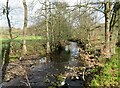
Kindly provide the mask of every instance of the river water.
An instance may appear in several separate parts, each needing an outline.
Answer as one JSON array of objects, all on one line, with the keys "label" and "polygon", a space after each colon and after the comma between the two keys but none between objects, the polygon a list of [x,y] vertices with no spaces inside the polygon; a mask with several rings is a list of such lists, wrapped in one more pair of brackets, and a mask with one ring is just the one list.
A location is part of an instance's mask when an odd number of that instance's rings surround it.
[{"label": "river water", "polygon": [[[53,75],[63,73],[69,70],[65,68],[65,66],[74,67],[78,67],[84,65],[76,58],[79,57],[79,46],[78,48],[77,43],[73,42],[70,42],[69,45],[66,45],[64,50],[60,53],[59,54],[57,53],[51,56],[53,57],[49,58],[45,57],[41,58],[40,62],[41,63],[34,67],[33,68],[30,73],[31,73],[30,76],[30,80],[33,86],[42,86],[47,85],[47,86],[51,85],[48,83],[44,83],[43,79],[44,80],[48,79],[46,77],[47,75],[51,75],[49,78],[50,81],[52,81],[52,83],[57,81],[56,80],[55,76],[52,76]],[[75,86],[83,86],[83,80],[80,79],[72,81],[70,78],[66,78],[65,80],[65,84],[66,83],[70,86],[68,87],[72,86],[70,87]],[[51,61],[48,60],[50,59]],[[35,77],[36,76],[38,77]]]}]

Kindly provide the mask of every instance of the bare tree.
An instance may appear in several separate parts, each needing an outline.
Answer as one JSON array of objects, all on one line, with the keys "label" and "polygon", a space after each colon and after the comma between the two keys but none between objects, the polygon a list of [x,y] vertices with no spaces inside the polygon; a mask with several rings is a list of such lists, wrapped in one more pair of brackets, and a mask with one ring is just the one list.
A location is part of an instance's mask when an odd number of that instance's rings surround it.
[{"label": "bare tree", "polygon": [[118,44],[117,44],[120,48],[120,24],[119,26],[120,22],[120,1],[119,0],[115,0],[119,2],[115,2],[117,3],[116,11],[117,9],[117,13],[118,19],[117,17],[118,20],[117,22],[118,26],[118,30],[119,28],[118,33]]},{"label": "bare tree", "polygon": [[111,9],[110,0],[105,0],[105,5],[104,3],[105,7],[105,12],[104,10],[105,16],[105,41],[104,52],[105,58],[110,58],[110,35],[109,31],[110,27],[110,13]]},{"label": "bare tree", "polygon": [[6,9],[3,9],[6,11],[6,15],[9,28],[10,39],[11,38],[12,40],[12,30],[11,23],[9,17],[9,9],[10,11],[9,4],[9,0],[7,0],[6,5]]},{"label": "bare tree", "polygon": [[[0,83],[2,83],[2,67],[1,69],[2,65],[2,41],[0,39]],[[2,36],[2,33],[0,33],[0,36]]]},{"label": "bare tree", "polygon": [[110,33],[110,52],[111,54],[115,54],[116,53],[115,50],[116,52],[115,48],[116,50],[116,45],[118,34],[118,26],[119,26],[118,22],[119,18],[118,16],[119,10],[118,12],[119,8],[119,2],[115,2],[112,9],[113,10],[111,15],[110,26],[110,31],[109,29]]},{"label": "bare tree", "polygon": [[49,0],[45,0],[45,9],[46,21],[46,30],[47,42],[47,53],[48,55],[51,51],[50,46],[50,41],[49,28],[49,5],[50,7],[49,3],[50,4]]},{"label": "bare tree", "polygon": [[[118,35],[118,43],[120,44],[120,26],[120,25],[119,26],[119,30]],[[119,17],[120,18],[120,8],[118,13],[119,15]],[[119,24],[120,24],[120,20],[120,19],[119,18],[119,20],[118,23]],[[119,44],[119,48],[120,46]]]},{"label": "bare tree", "polygon": [[[5,55],[3,56],[6,56],[1,58],[5,58],[4,63],[2,69],[2,78],[4,81],[7,65],[8,67],[10,56],[9,58],[11,47],[12,34],[12,30],[11,23],[9,17],[9,8],[10,10],[9,5],[9,0],[7,0],[6,4],[6,8],[4,9],[3,10],[3,14],[6,14],[8,24],[9,28],[9,34],[11,39],[8,40],[7,45],[6,52],[3,47],[3,51],[5,51],[4,53]],[[5,12],[4,13],[4,11],[5,11]]]},{"label": "bare tree", "polygon": [[23,55],[26,54],[27,50],[26,43],[26,39],[25,39],[27,31],[27,9],[26,0],[23,0],[24,12],[24,20],[23,33],[23,45],[22,49],[23,51]]}]

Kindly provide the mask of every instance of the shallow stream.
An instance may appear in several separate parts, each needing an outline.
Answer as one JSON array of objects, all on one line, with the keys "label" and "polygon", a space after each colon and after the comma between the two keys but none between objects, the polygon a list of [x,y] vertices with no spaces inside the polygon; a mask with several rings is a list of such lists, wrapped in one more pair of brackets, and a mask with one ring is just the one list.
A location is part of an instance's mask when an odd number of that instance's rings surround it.
[{"label": "shallow stream", "polygon": [[[30,85],[33,86],[51,86],[56,83],[57,83],[57,80],[56,75],[60,75],[62,73],[68,72],[70,71],[66,68],[64,67],[78,67],[83,66],[83,63],[78,60],[77,57],[79,57],[79,48],[75,42],[70,42],[68,46],[67,44],[64,49],[64,50],[59,53],[56,53],[54,54],[50,57],[43,57],[38,60],[38,64],[32,67],[28,74],[28,78],[30,82]],[[66,85],[70,88],[72,88],[72,86],[82,86],[82,88],[84,84],[84,80],[80,78],[73,80],[70,78],[65,78],[63,82],[62,83],[62,80],[60,84],[65,86]],[[25,85],[25,83],[21,83],[21,78],[17,78],[15,81],[15,79],[11,80],[8,84],[5,85],[9,86],[14,86]]]}]

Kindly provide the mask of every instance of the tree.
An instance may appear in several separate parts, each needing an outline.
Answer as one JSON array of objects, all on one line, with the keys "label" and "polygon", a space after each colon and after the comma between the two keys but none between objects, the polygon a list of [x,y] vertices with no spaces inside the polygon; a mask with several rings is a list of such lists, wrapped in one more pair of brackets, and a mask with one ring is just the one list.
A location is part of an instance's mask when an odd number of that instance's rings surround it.
[{"label": "tree", "polygon": [[[3,56],[2,59],[5,58],[4,61],[4,63],[2,69],[2,79],[4,80],[7,66],[8,66],[10,58],[9,56],[10,54],[11,46],[12,34],[11,30],[12,31],[11,23],[9,17],[9,8],[10,10],[9,5],[9,0],[7,0],[6,4],[6,8],[4,9],[5,11],[6,16],[8,24],[9,30],[9,34],[10,38],[7,42],[7,44],[6,51],[5,48],[3,47],[2,51],[4,51],[6,52],[1,52],[4,54],[4,58]],[[4,14],[4,13],[3,12],[3,14]]]},{"label": "tree", "polygon": [[[117,22],[119,31],[118,29],[118,44],[117,44],[120,48],[120,24],[119,26],[120,22],[120,1],[116,2],[117,4],[116,6],[117,16],[118,21]],[[120,50],[120,49],[119,48],[119,50]]]},{"label": "tree", "polygon": [[[1,69],[2,65],[2,41],[0,39],[0,85],[2,82],[2,67]],[[2,36],[2,33],[0,33],[0,36]]]},{"label": "tree", "polygon": [[[46,48],[45,46],[47,53],[51,53],[49,52],[54,51],[55,47],[56,49],[58,45],[62,40],[68,39],[66,38],[70,38],[71,34],[70,35],[71,28],[70,30],[71,26],[71,25],[68,20],[68,15],[69,15],[67,11],[67,3],[58,2],[54,2],[54,4],[50,4],[52,3],[48,1],[50,0],[45,0],[47,1],[43,4],[45,7],[46,8],[42,8],[38,10],[37,9],[37,13],[39,13],[37,17],[37,19],[41,19],[39,20],[37,20],[36,23],[36,30],[39,30],[36,32],[40,34],[37,34],[42,36],[47,35],[45,36],[46,38]],[[43,15],[42,11],[46,12]]]},{"label": "tree", "polygon": [[[118,34],[117,36],[118,32],[118,28],[119,24],[118,25],[119,18],[119,14],[118,16],[119,12],[119,2],[114,2],[114,4],[110,1],[112,0],[106,0],[105,3],[105,48],[104,49],[106,58],[110,58],[111,55],[115,54],[115,47],[116,41]],[[113,9],[112,7],[113,4]]]},{"label": "tree", "polygon": [[89,43],[90,46],[90,39],[91,35],[90,37],[91,29],[93,29],[93,25],[94,27],[96,25],[93,16],[92,18],[93,13],[92,13],[90,9],[89,11],[89,7],[84,7],[83,5],[83,8],[81,7],[76,10],[72,12],[72,20],[73,30],[74,28],[73,33],[73,38],[76,38],[84,42],[85,43]]},{"label": "tree", "polygon": [[26,43],[26,38],[25,40],[27,29],[27,9],[26,0],[23,0],[24,12],[24,20],[23,33],[23,44],[22,48],[23,52],[22,51],[23,55],[26,54],[27,50]]},{"label": "tree", "polygon": [[46,21],[46,30],[47,42],[47,53],[48,55],[51,51],[50,46],[50,41],[49,28],[49,16],[50,12],[49,14],[50,5],[48,4],[50,4],[49,0],[45,0],[45,9]]},{"label": "tree", "polygon": [[104,3],[105,7],[105,12],[104,10],[105,18],[105,41],[104,52],[105,58],[110,58],[111,54],[110,56],[110,32],[109,34],[110,26],[110,17],[111,5],[110,0],[105,0],[105,5]]},{"label": "tree", "polygon": [[6,16],[9,28],[10,39],[12,39],[12,30],[11,23],[9,17],[9,9],[10,11],[9,4],[9,0],[7,0],[6,4],[6,8],[3,9],[3,14],[6,14]]},{"label": "tree", "polygon": [[[120,25],[119,26],[118,29],[119,27],[118,36],[118,43],[120,48]],[[119,8],[119,12],[117,13],[119,13],[119,17],[120,18],[120,9]],[[120,24],[120,19],[118,20],[118,24]],[[119,4],[120,6],[120,3]],[[119,55],[120,55],[120,54],[119,53]]]},{"label": "tree", "polygon": [[57,50],[58,46],[62,46],[59,44],[62,43],[66,40],[71,38],[71,24],[69,20],[70,19],[69,15],[70,15],[68,7],[67,9],[68,4],[65,2],[54,2],[54,6],[55,4],[54,9],[55,9],[52,14],[52,25],[53,23],[52,28],[52,32],[51,32],[53,39],[52,43]]},{"label": "tree", "polygon": [[[120,24],[120,13],[120,9],[119,7],[118,14],[119,19],[118,24]],[[120,25],[119,26],[119,37],[118,41],[120,42]],[[119,1],[119,5],[120,7],[120,3]]]},{"label": "tree", "polygon": [[112,10],[113,8],[113,13],[111,14],[110,27],[110,31],[109,29],[110,33],[110,52],[111,54],[115,54],[116,52],[115,53],[117,39],[118,35],[118,30],[119,32],[118,28],[119,30],[118,26],[119,26],[118,20],[119,22],[119,14],[118,16],[119,12],[119,2],[116,2],[115,0]]},{"label": "tree", "polygon": [[105,6],[101,7],[105,9],[104,10],[103,12],[100,8],[94,8],[97,10],[103,13],[105,18],[105,40],[103,49],[103,53],[101,54],[103,54],[105,58],[110,58],[112,54],[113,55],[115,53],[115,49],[116,37],[118,30],[114,30],[113,32],[113,29],[115,29],[117,19],[116,18],[116,9],[115,11],[116,3],[118,2],[112,2],[112,0],[104,0],[104,2],[91,3],[94,4],[100,4]]}]

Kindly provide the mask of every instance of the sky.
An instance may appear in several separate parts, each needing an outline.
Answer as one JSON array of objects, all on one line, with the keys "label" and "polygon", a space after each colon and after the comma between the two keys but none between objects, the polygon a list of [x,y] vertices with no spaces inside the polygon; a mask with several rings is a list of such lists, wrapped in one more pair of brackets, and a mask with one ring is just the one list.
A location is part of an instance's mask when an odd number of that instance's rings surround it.
[{"label": "sky", "polygon": [[[11,9],[10,11],[10,15],[9,16],[11,21],[12,27],[21,28],[23,27],[23,6],[22,1],[24,0],[9,0],[9,5]],[[26,0],[28,8],[28,15],[30,16],[34,15],[36,10],[39,8],[40,8],[40,4],[36,2],[39,2],[37,1],[44,2],[44,0]],[[2,15],[2,8],[4,8],[6,4],[6,0],[0,0],[0,27],[7,27],[8,26],[7,23],[6,16],[4,15]],[[76,3],[81,1],[79,0],[51,0],[52,2],[57,1],[64,1],[68,3],[70,5],[78,4]],[[28,23],[30,26],[30,22],[31,24],[29,17],[28,19]],[[82,0],[82,2],[88,1],[86,0]],[[97,0],[90,0],[92,1],[96,1]],[[34,7],[35,8],[32,8],[32,4]],[[89,1],[91,1],[89,0],[87,0]]]}]

